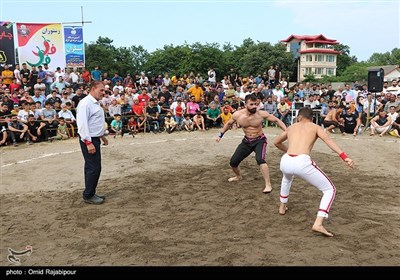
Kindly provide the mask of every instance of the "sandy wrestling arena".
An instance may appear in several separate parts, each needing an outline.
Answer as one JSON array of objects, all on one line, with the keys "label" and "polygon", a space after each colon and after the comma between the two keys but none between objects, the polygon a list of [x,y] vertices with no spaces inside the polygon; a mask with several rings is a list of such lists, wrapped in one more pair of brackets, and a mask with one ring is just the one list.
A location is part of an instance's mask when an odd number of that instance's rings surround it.
[{"label": "sandy wrestling arena", "polygon": [[281,131],[277,128],[265,128],[269,142],[267,156],[273,188],[272,194],[263,194],[263,180],[253,154],[241,163],[243,181],[228,183],[227,179],[233,175],[228,161],[244,135],[240,129],[227,132],[220,143],[215,142],[217,130],[190,133],[186,132],[138,135],[134,138],[127,135],[123,139],[109,137],[110,146],[102,147],[102,172],[97,192],[107,195],[104,205],[88,205],[82,201],[83,181],[83,158],[76,138],[65,141],[1,148],[1,229],[0,266],[16,265],[8,260],[9,248],[20,252],[31,245],[32,253],[20,257],[21,265],[32,266],[203,266],[396,266],[400,263],[400,178],[399,169],[400,141],[393,137],[370,137],[368,131],[356,138],[335,134],[331,136],[355,162],[355,169],[351,170],[325,144],[318,140],[311,157],[331,179],[338,190],[325,227],[336,236],[329,238],[311,231],[321,196],[317,189],[298,179],[294,181],[286,215],[282,216],[278,214],[281,173],[278,167],[282,153],[272,145],[273,138]]}]

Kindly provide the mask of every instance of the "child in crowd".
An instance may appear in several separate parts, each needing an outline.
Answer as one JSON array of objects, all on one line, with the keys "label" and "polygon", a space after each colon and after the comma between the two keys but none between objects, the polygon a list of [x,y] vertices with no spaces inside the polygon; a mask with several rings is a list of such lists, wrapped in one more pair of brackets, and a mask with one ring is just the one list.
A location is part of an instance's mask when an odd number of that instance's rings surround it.
[{"label": "child in crowd", "polygon": [[169,134],[173,132],[176,128],[177,125],[174,119],[175,118],[172,118],[170,114],[167,114],[165,118],[165,126],[166,130]]},{"label": "child in crowd", "polygon": [[65,140],[69,138],[70,138],[70,133],[64,118],[62,117],[59,118],[59,123],[57,129],[57,135],[49,138],[50,141],[57,140]]},{"label": "child in crowd", "polygon": [[134,138],[135,137],[135,133],[136,135],[138,131],[137,128],[137,123],[134,117],[132,116],[131,116],[128,121],[127,126],[130,136],[131,134]]},{"label": "child in crowd", "polygon": [[115,113],[114,118],[110,125],[110,133],[115,133],[114,136],[115,139],[117,135],[121,135],[122,138],[124,133],[123,128],[123,126],[120,114],[116,114]]},{"label": "child in crowd", "polygon": [[182,126],[185,130],[190,132],[194,130],[194,126],[193,121],[190,119],[190,115],[189,114],[185,114],[184,117],[184,119],[182,123]]}]

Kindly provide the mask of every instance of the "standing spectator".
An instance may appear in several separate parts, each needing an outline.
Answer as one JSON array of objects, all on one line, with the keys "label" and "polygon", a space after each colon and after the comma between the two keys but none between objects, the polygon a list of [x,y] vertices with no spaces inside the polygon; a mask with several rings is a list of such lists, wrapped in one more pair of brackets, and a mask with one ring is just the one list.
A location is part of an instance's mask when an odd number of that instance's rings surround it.
[{"label": "standing spectator", "polygon": [[[277,85],[277,84],[281,84],[282,76],[281,70],[280,69],[278,65],[276,65],[275,68],[275,79],[274,84]],[[286,86],[284,87],[283,85],[282,88],[283,90]]]},{"label": "standing spectator", "polygon": [[46,73],[45,77],[46,78],[42,80],[43,84],[44,82],[46,86],[46,95],[50,94],[51,92],[50,86],[52,85],[54,81],[53,79],[55,75],[55,73],[51,70],[49,68],[48,64],[46,63],[44,64],[43,65],[44,69],[42,70]]},{"label": "standing spectator", "polygon": [[22,69],[20,71],[21,82],[23,79],[24,78],[26,78],[26,81],[29,81],[30,71],[27,67],[27,64],[26,63],[22,63]]},{"label": "standing spectator", "polygon": [[271,88],[275,88],[275,76],[276,70],[275,70],[273,65],[271,65],[270,68],[267,73],[268,73],[268,81],[271,87]]},{"label": "standing spectator", "polygon": [[70,73],[70,80],[71,80],[70,82],[72,86],[72,89],[77,92],[78,86],[80,75],[77,69],[78,68],[74,68],[72,73]]},{"label": "standing spectator", "polygon": [[99,71],[99,66],[95,66],[95,68],[96,69],[92,70],[91,75],[92,80],[99,81],[103,80],[102,79],[101,76],[102,78],[102,73],[100,69]]},{"label": "standing spectator", "polygon": [[21,65],[17,64],[16,63],[15,68],[13,72],[14,74],[14,78],[15,78],[17,83],[20,84],[21,84],[22,80],[20,73],[20,66]]},{"label": "standing spectator", "polygon": [[215,85],[216,83],[216,73],[213,67],[211,66],[208,71],[208,81],[211,85]]},{"label": "standing spectator", "polygon": [[3,84],[9,87],[12,82],[13,76],[13,71],[10,70],[8,64],[6,64],[4,65],[4,69],[1,73],[1,77],[3,81]]},{"label": "standing spectator", "polygon": [[84,69],[83,67],[81,76],[83,80],[83,83],[88,84],[92,81],[91,74],[85,67]]}]

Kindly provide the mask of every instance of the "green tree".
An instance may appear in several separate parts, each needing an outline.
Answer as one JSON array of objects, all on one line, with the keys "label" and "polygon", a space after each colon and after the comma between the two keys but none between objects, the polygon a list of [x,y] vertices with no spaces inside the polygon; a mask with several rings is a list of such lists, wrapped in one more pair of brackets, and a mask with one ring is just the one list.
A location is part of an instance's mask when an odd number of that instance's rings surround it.
[{"label": "green tree", "polygon": [[94,69],[95,66],[99,66],[102,72],[109,72],[111,75],[117,71],[121,76],[125,76],[127,73],[136,72],[146,63],[148,52],[141,46],[121,47],[117,48],[112,44],[113,40],[109,38],[100,36],[95,43],[86,44],[85,48],[86,58],[86,68],[90,70]]},{"label": "green tree", "polygon": [[345,70],[345,69],[351,65],[357,62],[357,58],[354,56],[350,57],[350,47],[346,45],[340,44],[334,46],[334,50],[339,51],[342,53],[337,56],[337,64],[336,75],[340,77]]},{"label": "green tree", "polygon": [[368,70],[367,68],[372,65],[365,62],[360,62],[362,63],[355,63],[346,68],[344,72],[342,74],[340,78],[340,81],[347,82],[362,81],[366,81],[366,80],[368,76]]},{"label": "green tree", "polygon": [[379,53],[373,53],[367,62],[374,66],[393,65],[400,65],[400,49],[398,48],[394,48],[391,52]]}]

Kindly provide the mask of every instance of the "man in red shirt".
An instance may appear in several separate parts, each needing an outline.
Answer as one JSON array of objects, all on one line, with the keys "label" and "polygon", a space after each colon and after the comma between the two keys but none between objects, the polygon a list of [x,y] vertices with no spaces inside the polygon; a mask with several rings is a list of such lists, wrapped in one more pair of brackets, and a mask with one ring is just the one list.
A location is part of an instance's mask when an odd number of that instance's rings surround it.
[{"label": "man in red shirt", "polygon": [[84,83],[89,84],[91,81],[91,75],[89,71],[85,68],[83,68],[82,71],[82,78],[84,81]]}]

